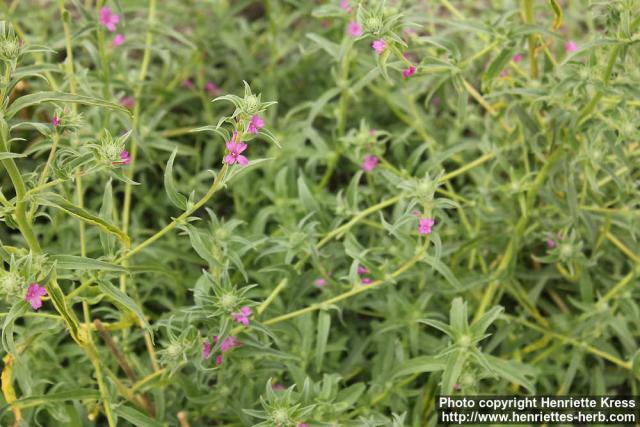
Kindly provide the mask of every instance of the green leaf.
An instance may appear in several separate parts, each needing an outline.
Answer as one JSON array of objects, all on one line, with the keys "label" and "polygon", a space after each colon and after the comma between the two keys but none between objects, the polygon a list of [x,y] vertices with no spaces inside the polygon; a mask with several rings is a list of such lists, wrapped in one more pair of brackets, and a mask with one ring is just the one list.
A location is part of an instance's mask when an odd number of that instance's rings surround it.
[{"label": "green leaf", "polygon": [[165,190],[169,199],[173,204],[175,206],[183,210],[185,210],[187,206],[187,201],[186,197],[178,192],[175,186],[175,183],[173,179],[173,166],[174,162],[178,149],[176,148],[172,153],[169,159],[165,170],[164,177],[164,182]]},{"label": "green leaf", "polygon": [[483,80],[490,80],[496,78],[502,70],[506,67],[508,63],[511,59],[514,53],[514,47],[506,47],[501,50],[496,57],[492,60],[483,76]]},{"label": "green leaf", "polygon": [[452,394],[455,385],[462,371],[465,362],[467,358],[466,350],[458,349],[448,355],[448,356],[442,378],[441,394],[446,395]]},{"label": "green leaf", "polygon": [[484,355],[487,361],[497,375],[511,382],[525,387],[530,393],[534,394],[536,393],[535,382],[531,379],[535,378],[535,370],[528,366],[515,361],[501,359],[484,353]]},{"label": "green leaf", "polygon": [[19,158],[26,157],[26,155],[24,154],[13,153],[7,152],[0,152],[0,160],[3,160],[13,158]]},{"label": "green leaf", "polygon": [[101,107],[123,112],[129,115],[131,114],[129,110],[121,105],[96,98],[68,93],[49,91],[39,92],[22,96],[13,102],[9,107],[6,113],[6,118],[11,118],[21,110],[28,107],[46,102],[76,103]]},{"label": "green leaf", "polygon": [[130,240],[127,234],[123,231],[110,223],[95,215],[77,206],[58,195],[54,193],[42,193],[36,196],[36,199],[39,204],[52,207],[63,210],[65,212],[87,223],[97,226],[104,231],[114,235],[124,244],[125,248],[130,246]]},{"label": "green leaf", "polygon": [[80,256],[68,255],[53,255],[49,258],[56,261],[56,269],[90,271],[94,270],[103,271],[110,271],[124,273],[128,273],[127,269],[119,265],[95,259]]},{"label": "green leaf", "polygon": [[435,258],[428,255],[425,255],[423,258],[431,267],[442,275],[451,286],[460,291],[463,287],[462,285],[449,268],[441,261]]},{"label": "green leaf", "polygon": [[135,314],[145,328],[150,331],[150,327],[140,307],[125,293],[106,280],[98,280],[98,286],[100,290],[112,300],[128,309]]},{"label": "green leaf", "polygon": [[13,336],[15,321],[27,311],[29,305],[24,301],[20,301],[11,307],[11,308],[3,323],[2,330],[2,343],[6,352],[12,354],[18,354]]},{"label": "green leaf", "polygon": [[445,369],[445,361],[441,358],[437,358],[433,356],[418,356],[402,363],[393,377],[397,377],[419,373],[440,371]]},{"label": "green leaf", "polygon": [[50,297],[50,299],[56,310],[63,318],[68,329],[72,337],[78,344],[83,345],[86,341],[84,334],[81,334],[79,322],[75,314],[66,303],[66,298],[55,277],[52,277],[45,286]]},{"label": "green leaf", "polygon": [[317,336],[316,340],[315,359],[316,368],[319,373],[322,369],[322,365],[325,353],[331,325],[331,314],[325,310],[319,312],[318,319]]},{"label": "green leaf", "polygon": [[113,411],[117,416],[122,418],[128,421],[132,424],[137,427],[163,427],[163,424],[153,419],[139,411],[126,405],[114,407]]},{"label": "green leaf", "polygon": [[23,409],[26,408],[40,406],[50,403],[77,400],[98,400],[100,397],[99,391],[88,388],[78,388],[76,389],[68,390],[50,393],[45,395],[31,396],[19,399],[13,402],[13,405]]}]

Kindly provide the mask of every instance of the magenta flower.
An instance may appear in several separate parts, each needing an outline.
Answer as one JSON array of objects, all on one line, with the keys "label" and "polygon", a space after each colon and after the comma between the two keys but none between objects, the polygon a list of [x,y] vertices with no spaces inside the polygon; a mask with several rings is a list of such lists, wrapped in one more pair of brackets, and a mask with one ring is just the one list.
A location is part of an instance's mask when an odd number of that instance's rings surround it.
[{"label": "magenta flower", "polygon": [[239,312],[233,313],[232,314],[232,315],[237,323],[240,323],[244,325],[249,325],[249,316],[251,316],[252,312],[251,308],[247,306],[245,306],[241,308]]},{"label": "magenta flower", "polygon": [[364,278],[361,280],[363,284],[368,285],[372,283],[373,282],[372,279],[368,278]]},{"label": "magenta flower", "polygon": [[350,13],[352,10],[352,9],[349,4],[349,1],[347,0],[341,0],[340,3],[340,8]]},{"label": "magenta flower", "polygon": [[192,79],[185,79],[182,83],[183,86],[189,89],[193,89],[194,85]]},{"label": "magenta flower", "polygon": [[372,46],[372,48],[375,50],[376,54],[380,55],[385,49],[386,47],[386,43],[383,39],[380,39],[373,41]]},{"label": "magenta flower", "polygon": [[222,91],[219,87],[212,82],[207,82],[205,86],[205,90],[207,91],[208,95],[212,97],[220,95]]},{"label": "magenta flower", "polygon": [[431,218],[421,218],[419,221],[419,228],[418,232],[422,235],[426,235],[431,234],[433,225],[435,224],[435,221]]},{"label": "magenta flower", "polygon": [[357,274],[360,275],[366,274],[369,273],[367,269],[363,266],[358,266],[357,270]]},{"label": "magenta flower", "polygon": [[131,161],[131,159],[128,151],[124,150],[120,153],[120,155],[121,161],[117,163],[120,164],[129,165]]},{"label": "magenta flower", "polygon": [[299,427],[309,427],[309,425],[305,423],[300,423],[296,426]]},{"label": "magenta flower", "polygon": [[108,7],[102,7],[100,10],[99,21],[102,26],[106,27],[109,32],[114,32],[121,18]]},{"label": "magenta flower", "polygon": [[575,52],[578,48],[577,44],[574,41],[570,40],[565,43],[565,49],[566,53],[570,53]]},{"label": "magenta flower", "polygon": [[348,34],[352,37],[358,37],[362,35],[363,33],[362,28],[358,22],[354,21],[350,21],[347,27],[347,30]]},{"label": "magenta flower", "polygon": [[217,355],[215,359],[215,363],[218,367],[219,366],[223,363],[223,356],[221,355]]},{"label": "magenta flower", "polygon": [[405,78],[407,78],[415,74],[416,70],[416,67],[412,65],[410,65],[407,69],[403,70],[403,72],[402,73]]},{"label": "magenta flower", "polygon": [[275,390],[284,390],[285,387],[281,384],[280,383],[276,383],[272,385],[272,389]]},{"label": "magenta flower", "polygon": [[112,47],[116,47],[121,45],[124,43],[124,39],[125,39],[123,34],[116,34],[111,44]]},{"label": "magenta flower", "polygon": [[519,53],[517,53],[512,57],[512,61],[516,63],[518,63],[522,61],[523,59],[523,54]]},{"label": "magenta flower", "polygon": [[324,287],[327,283],[325,279],[323,278],[319,278],[314,281],[314,286],[320,288]]},{"label": "magenta flower", "polygon": [[202,352],[202,358],[206,360],[210,358],[212,350],[212,344],[207,341],[205,341],[204,343],[203,341]]},{"label": "magenta flower", "polygon": [[245,156],[240,154],[247,149],[247,144],[242,142],[236,143],[237,134],[235,131],[230,141],[226,143],[226,147],[229,152],[224,158],[225,163],[232,165],[236,162],[243,166],[248,165],[249,161]]},{"label": "magenta flower", "polygon": [[361,166],[362,169],[366,172],[370,172],[377,167],[379,160],[376,155],[370,155],[366,156],[364,161]]},{"label": "magenta flower", "polygon": [[55,127],[59,126],[61,122],[60,118],[56,115],[54,115],[51,120],[52,125]]},{"label": "magenta flower", "polygon": [[126,108],[131,109],[133,109],[135,105],[135,100],[133,97],[129,96],[125,96],[120,99],[120,104]]},{"label": "magenta flower", "polygon": [[33,283],[29,285],[25,298],[25,301],[31,304],[31,306],[34,310],[38,310],[42,305],[42,297],[48,295],[48,294],[45,288],[41,286],[37,283]]},{"label": "magenta flower", "polygon": [[241,345],[241,343],[237,341],[235,337],[231,336],[224,339],[221,345],[221,350],[223,353],[228,351],[233,348]]},{"label": "magenta flower", "polygon": [[253,134],[258,134],[259,130],[260,129],[264,127],[264,121],[260,116],[256,114],[257,115],[253,115],[247,129],[247,132]]}]

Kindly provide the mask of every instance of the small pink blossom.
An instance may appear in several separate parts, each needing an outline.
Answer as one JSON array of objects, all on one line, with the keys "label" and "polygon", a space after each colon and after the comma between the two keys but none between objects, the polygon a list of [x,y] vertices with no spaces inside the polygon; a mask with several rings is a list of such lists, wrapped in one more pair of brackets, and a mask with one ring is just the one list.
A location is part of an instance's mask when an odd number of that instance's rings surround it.
[{"label": "small pink blossom", "polygon": [[33,283],[29,285],[25,298],[25,301],[31,304],[31,306],[34,310],[38,310],[42,305],[42,297],[48,295],[48,294],[45,288],[41,286],[37,283]]},{"label": "small pink blossom", "polygon": [[363,266],[358,266],[357,270],[357,274],[360,275],[367,274],[370,272]]},{"label": "small pink blossom", "polygon": [[578,47],[577,44],[572,40],[570,40],[565,43],[565,50],[567,53],[571,53],[577,51]]},{"label": "small pink blossom", "polygon": [[508,76],[508,71],[505,69],[504,69],[499,73],[500,77],[504,78]]},{"label": "small pink blossom", "polygon": [[247,306],[245,306],[241,308],[239,312],[233,313],[232,314],[232,315],[237,323],[240,323],[244,325],[249,325],[249,316],[251,316],[252,312],[251,308]]},{"label": "small pink blossom", "polygon": [[185,79],[182,83],[183,86],[189,89],[193,89],[194,88],[194,84],[192,79]]},{"label": "small pink blossom", "polygon": [[124,150],[120,153],[121,162],[117,162],[120,164],[129,165],[131,161],[131,159],[128,151]]},{"label": "small pink blossom", "polygon": [[340,8],[350,13],[352,10],[352,9],[349,4],[349,1],[347,0],[341,0],[340,3]]},{"label": "small pink blossom", "polygon": [[523,59],[523,55],[522,53],[518,53],[514,55],[513,54],[512,60],[513,62],[518,63],[522,61]]},{"label": "small pink blossom", "polygon": [[133,109],[135,105],[135,100],[133,97],[129,96],[125,96],[120,99],[120,104],[126,108],[131,109]]},{"label": "small pink blossom", "polygon": [[265,123],[263,119],[258,115],[256,114],[257,115],[253,115],[247,129],[247,132],[253,134],[258,134],[259,130],[259,129],[263,128]]},{"label": "small pink blossom", "polygon": [[116,34],[114,38],[111,43],[112,47],[116,47],[122,45],[124,42],[125,38],[123,34]]},{"label": "small pink blossom", "polygon": [[243,166],[247,166],[249,162],[247,158],[240,154],[245,151],[248,145],[242,142],[236,143],[237,135],[235,131],[230,141],[226,143],[226,147],[229,152],[224,158],[225,163],[232,165],[236,162]]},{"label": "small pink blossom", "polygon": [[364,161],[361,166],[362,169],[366,172],[370,172],[377,167],[379,160],[376,155],[370,155],[366,156]]},{"label": "small pink blossom", "polygon": [[223,356],[221,355],[217,355],[215,359],[215,363],[218,367],[219,366],[223,363]]},{"label": "small pink blossom", "polygon": [[373,41],[372,46],[372,48],[375,50],[376,54],[380,55],[385,49],[387,45],[386,46],[386,42],[382,39],[380,39]]},{"label": "small pink blossom", "polygon": [[362,279],[361,282],[366,285],[371,285],[369,284],[373,283],[372,279],[368,278],[367,279],[366,277]]},{"label": "small pink blossom", "polygon": [[412,65],[410,65],[407,69],[403,70],[403,72],[402,73],[405,78],[407,78],[415,74],[416,70],[416,67]]},{"label": "small pink blossom", "polygon": [[205,90],[207,91],[208,95],[212,97],[220,95],[222,91],[219,87],[212,82],[207,82],[205,86]]},{"label": "small pink blossom", "polygon": [[61,122],[60,118],[56,115],[54,115],[51,120],[52,125],[55,127],[59,126]]},{"label": "small pink blossom", "polygon": [[241,343],[237,341],[235,337],[231,336],[230,336],[226,338],[225,338],[222,343],[220,348],[223,353],[224,353],[235,347],[237,347],[241,345]]},{"label": "small pink blossom", "polygon": [[418,232],[422,235],[426,235],[431,234],[433,225],[435,224],[435,221],[431,218],[421,218],[419,221],[419,228]]},{"label": "small pink blossom", "polygon": [[285,387],[281,384],[280,383],[276,383],[272,385],[272,389],[275,390],[284,390]]},{"label": "small pink blossom", "polygon": [[207,341],[205,341],[204,343],[203,341],[202,352],[202,358],[206,360],[210,358],[212,350],[212,344]]},{"label": "small pink blossom", "polygon": [[324,287],[327,283],[325,279],[323,278],[319,278],[314,281],[314,286],[320,288]]},{"label": "small pink blossom", "polygon": [[99,21],[102,26],[106,27],[109,32],[114,32],[121,18],[108,7],[102,7],[100,10]]},{"label": "small pink blossom", "polygon": [[437,107],[440,106],[441,103],[441,99],[438,97],[433,97],[431,103],[432,105]]},{"label": "small pink blossom", "polygon": [[308,427],[310,426],[306,423],[300,423],[296,426],[299,427]]},{"label": "small pink blossom", "polygon": [[352,37],[358,37],[362,35],[363,33],[362,28],[359,23],[355,21],[351,21],[348,25],[347,30],[348,34]]}]

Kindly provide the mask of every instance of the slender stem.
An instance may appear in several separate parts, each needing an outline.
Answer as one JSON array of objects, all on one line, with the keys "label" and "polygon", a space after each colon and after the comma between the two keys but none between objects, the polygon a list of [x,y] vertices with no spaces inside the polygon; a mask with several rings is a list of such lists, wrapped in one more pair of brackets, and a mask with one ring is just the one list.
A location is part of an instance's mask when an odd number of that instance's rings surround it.
[{"label": "slender stem", "polygon": [[[530,70],[531,78],[535,80],[538,79],[539,73],[536,48],[536,41],[537,37],[535,33],[533,33],[528,36],[528,46]],[[534,4],[533,0],[522,0],[521,7],[523,20],[525,24],[533,25],[535,16],[534,13]]]},{"label": "slender stem", "polygon": [[211,186],[206,194],[190,209],[183,213],[162,229],[126,253],[117,260],[117,262],[121,262],[129,258],[154,242],[163,236],[185,220],[207,202],[215,193],[218,190],[224,179],[228,170],[229,166],[225,164]]}]

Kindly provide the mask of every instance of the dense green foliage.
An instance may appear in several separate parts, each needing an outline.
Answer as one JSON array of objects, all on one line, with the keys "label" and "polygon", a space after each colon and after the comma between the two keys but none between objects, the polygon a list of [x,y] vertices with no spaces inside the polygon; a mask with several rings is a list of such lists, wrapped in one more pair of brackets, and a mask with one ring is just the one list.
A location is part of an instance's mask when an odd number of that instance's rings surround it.
[{"label": "dense green foliage", "polygon": [[1,424],[57,426],[435,426],[435,396],[442,394],[640,394],[639,191],[640,1],[553,0],[346,0],[162,0],[7,0],[0,5],[0,163],[0,235],[3,372]]}]

